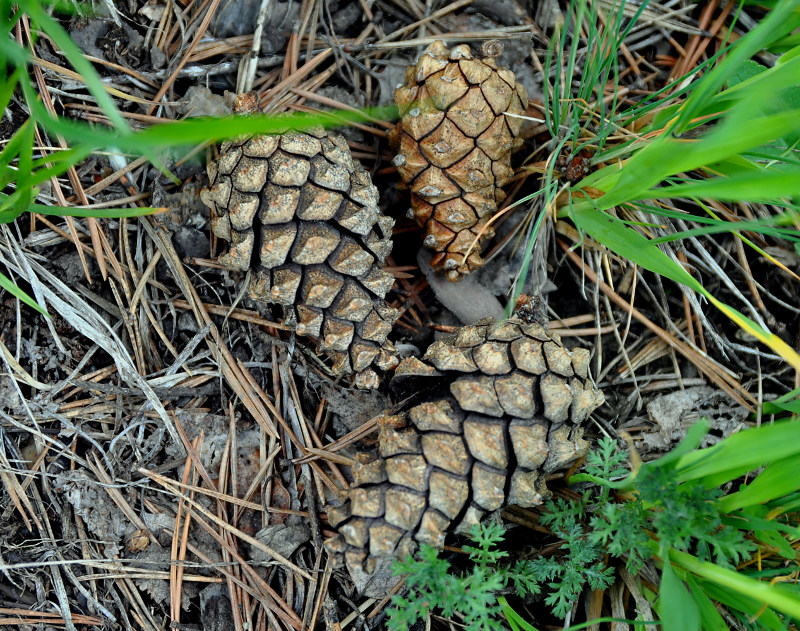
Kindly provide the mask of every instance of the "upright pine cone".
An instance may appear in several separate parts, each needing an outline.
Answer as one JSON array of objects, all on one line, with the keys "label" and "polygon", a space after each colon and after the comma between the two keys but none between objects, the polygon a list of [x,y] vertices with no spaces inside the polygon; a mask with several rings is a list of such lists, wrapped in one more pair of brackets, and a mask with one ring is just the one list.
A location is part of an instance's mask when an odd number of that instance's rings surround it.
[{"label": "upright pine cone", "polygon": [[405,82],[395,90],[395,101],[400,111],[401,119],[389,139],[398,152],[393,161],[412,194],[411,214],[426,231],[424,245],[437,252],[432,259],[432,268],[443,270],[451,281],[480,268],[483,263],[480,253],[482,242],[494,235],[493,229],[484,225],[496,212],[505,195],[500,188],[513,174],[510,164],[510,153],[522,143],[518,137],[522,120],[505,114],[523,115],[527,106],[527,92],[510,70],[497,67],[494,58],[502,51],[498,42],[487,42],[482,49],[484,59],[473,58],[467,45],[459,45],[449,51],[440,40],[427,47],[415,66],[408,67]]},{"label": "upright pine cone", "polygon": [[230,250],[219,259],[228,268],[252,273],[248,292],[253,299],[282,305],[286,323],[294,326],[297,333],[318,340],[318,349],[333,357],[335,373],[357,372],[356,384],[362,387],[377,387],[379,378],[370,365],[386,370],[397,364],[393,345],[386,339],[399,312],[383,302],[395,279],[381,268],[392,247],[391,232],[394,221],[378,210],[378,192],[365,169],[353,159],[343,136],[319,129],[303,133],[291,131],[282,135],[265,135],[223,143],[219,159],[207,165],[210,187],[201,193],[201,199],[212,209],[212,233],[230,243]]},{"label": "upright pine cone", "polygon": [[327,542],[329,550],[349,566],[363,568],[370,572],[376,558],[409,553],[421,542],[441,548],[447,530],[464,531],[479,521],[484,514],[510,504],[528,507],[540,504],[548,496],[544,475],[565,468],[587,452],[588,445],[579,426],[604,399],[588,378],[589,351],[581,348],[567,350],[557,336],[548,333],[542,326],[513,318],[498,326],[487,320],[461,329],[455,334],[430,346],[422,361],[410,357],[397,367],[393,384],[402,391],[439,387],[438,393],[404,413],[382,419],[377,458],[355,465],[353,485],[344,504],[328,509],[328,521],[340,534]]}]

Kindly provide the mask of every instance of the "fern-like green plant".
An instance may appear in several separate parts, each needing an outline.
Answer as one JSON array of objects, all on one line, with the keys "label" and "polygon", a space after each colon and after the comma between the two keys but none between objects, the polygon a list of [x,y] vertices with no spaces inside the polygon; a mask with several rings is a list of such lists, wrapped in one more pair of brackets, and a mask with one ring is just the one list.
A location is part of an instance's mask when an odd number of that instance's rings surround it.
[{"label": "fern-like green plant", "polygon": [[502,606],[498,599],[500,593],[510,587],[517,594],[536,594],[539,589],[536,571],[531,561],[519,560],[513,563],[504,563],[508,553],[497,548],[506,535],[502,526],[494,521],[472,527],[469,536],[475,545],[463,547],[473,565],[471,570],[460,576],[455,575],[448,561],[439,557],[437,550],[429,545],[422,545],[417,558],[408,557],[395,563],[393,573],[407,575],[406,584],[409,590],[408,596],[394,596],[388,612],[387,628],[391,631],[403,631],[419,620],[424,620],[435,610],[447,618],[457,614],[462,617],[466,631],[479,631],[501,629]]},{"label": "fern-like green plant", "polygon": [[[664,630],[721,629],[728,628],[713,603],[723,604],[731,614],[744,619],[758,616],[766,629],[785,629],[786,619],[800,620],[800,598],[783,587],[762,582],[750,567],[740,570],[735,567],[750,559],[760,549],[777,549],[792,569],[776,567],[781,576],[800,569],[800,558],[787,541],[800,537],[793,514],[797,509],[798,469],[800,465],[800,423],[786,422],[740,432],[707,449],[697,449],[709,429],[705,421],[693,426],[679,446],[664,457],[642,465],[624,479],[615,481],[607,474],[618,464],[609,458],[614,441],[602,439],[599,451],[589,457],[586,472],[572,477],[570,482],[592,481],[618,494],[619,501],[601,491],[599,495],[609,501],[593,503],[589,539],[614,557],[624,559],[631,572],[652,558],[661,566],[662,578],[657,607]],[[759,476],[733,492],[723,493],[721,486],[766,465]],[[582,505],[588,506],[591,496],[583,498]]]},{"label": "fern-like green plant", "polygon": [[[549,511],[542,516],[542,523],[553,526],[553,533],[563,540],[562,549],[566,553],[562,556],[541,557],[532,561],[532,568],[536,576],[546,582],[550,592],[545,599],[545,603],[550,606],[554,615],[562,619],[570,612],[580,594],[587,585],[593,589],[604,589],[610,586],[614,581],[613,568],[605,566],[603,548],[590,538],[581,522],[584,507],[578,502],[574,502],[571,509],[567,502],[560,504],[548,504]],[[574,506],[579,506],[581,510],[575,510]]]}]

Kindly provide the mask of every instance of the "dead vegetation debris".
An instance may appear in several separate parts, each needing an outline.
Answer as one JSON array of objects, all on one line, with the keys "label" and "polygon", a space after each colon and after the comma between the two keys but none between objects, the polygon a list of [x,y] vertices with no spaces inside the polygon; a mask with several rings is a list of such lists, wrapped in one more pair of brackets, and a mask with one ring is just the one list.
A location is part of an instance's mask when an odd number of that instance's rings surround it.
[{"label": "dead vegetation debris", "polygon": [[[385,562],[370,576],[334,571],[321,543],[332,534],[326,514],[349,487],[355,450],[375,448],[378,413],[392,404],[385,392],[358,392],[332,376],[329,363],[283,327],[276,311],[241,296],[241,279],[215,262],[222,246],[210,232],[208,210],[199,201],[208,146],[184,156],[164,156],[183,183],[177,187],[141,158],[121,164],[99,155],[41,190],[40,201],[47,204],[163,205],[169,210],[153,219],[101,221],[38,216],[0,227],[0,267],[55,315],[46,320],[4,293],[0,309],[0,567],[0,619],[27,629],[249,629],[374,628],[381,623],[388,589],[402,589]],[[109,14],[66,20],[71,36],[103,76],[123,114],[134,129],[183,116],[218,115],[231,111],[229,94],[256,89],[263,110],[276,113],[387,104],[413,57],[435,40],[476,46],[490,38],[505,42],[503,58],[532,97],[531,115],[541,103],[541,64],[559,3],[490,2],[274,0],[264,15],[258,2],[98,2]],[[749,340],[741,340],[692,296],[611,256],[561,221],[545,224],[526,293],[543,294],[552,332],[593,351],[591,370],[607,401],[595,416],[597,433],[627,430],[646,459],[670,448],[695,416],[710,415],[718,437],[752,424],[751,412],[773,393],[793,388],[797,377]],[[481,274],[448,294],[417,256],[419,230],[405,217],[408,201],[398,185],[385,135],[394,123],[375,119],[346,131],[351,151],[376,178],[385,212],[397,219],[394,254],[386,261],[397,282],[387,299],[401,314],[390,337],[402,355],[418,354],[460,322],[500,312],[521,255],[514,245],[526,211],[506,214]],[[790,341],[796,341],[799,306],[785,274],[800,269],[796,252],[777,239],[754,238],[763,251],[786,262],[786,272],[766,275],[768,261],[746,253],[732,236],[692,238],[674,255],[693,269],[709,289],[743,300],[750,314]],[[685,0],[669,6],[653,3],[626,41],[620,97],[631,102],[697,65],[721,39],[726,9],[712,1],[701,12]],[[49,38],[33,43],[37,86],[50,110],[103,126],[109,122]],[[536,188],[534,174],[553,148],[540,127],[528,130],[523,154],[503,207]],[[17,100],[0,125],[0,139],[6,140],[26,116]],[[535,534],[536,511],[518,513],[513,521]],[[626,579],[613,597],[640,596]],[[722,214],[767,212],[755,205],[746,209],[714,208]],[[24,19],[16,28],[19,41],[30,41]],[[40,137],[42,157],[59,141]]]}]

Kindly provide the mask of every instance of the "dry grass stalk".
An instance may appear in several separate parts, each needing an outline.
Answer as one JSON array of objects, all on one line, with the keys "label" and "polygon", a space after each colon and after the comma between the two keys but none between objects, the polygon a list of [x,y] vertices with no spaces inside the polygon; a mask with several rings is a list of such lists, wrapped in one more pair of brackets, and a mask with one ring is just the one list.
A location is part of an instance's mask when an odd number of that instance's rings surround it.
[{"label": "dry grass stalk", "polygon": [[695,365],[697,369],[741,405],[753,411],[756,400],[733,375],[708,356],[667,332],[658,326],[622,298],[591,269],[563,242],[559,240],[559,245],[569,258],[585,275],[591,281],[616,304],[627,312],[631,313],[634,318]]},{"label": "dry grass stalk", "polygon": [[74,624],[89,625],[103,625],[103,620],[96,616],[90,616],[72,613],[69,618],[65,618],[56,613],[50,612],[33,612],[24,609],[6,608],[0,608],[0,626],[17,627],[23,625],[53,625],[69,627],[71,622],[74,629]]}]

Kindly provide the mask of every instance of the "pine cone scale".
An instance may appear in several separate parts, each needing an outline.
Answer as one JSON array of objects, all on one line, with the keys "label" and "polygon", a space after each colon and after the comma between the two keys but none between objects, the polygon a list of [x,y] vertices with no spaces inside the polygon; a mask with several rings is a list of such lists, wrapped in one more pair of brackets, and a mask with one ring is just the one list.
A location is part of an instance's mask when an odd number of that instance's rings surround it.
[{"label": "pine cone scale", "polygon": [[282,151],[277,151],[268,161],[269,167],[272,174],[271,181],[275,185],[287,187],[300,187],[304,185],[308,179],[311,168],[310,163],[301,157],[288,154]]},{"label": "pine cone scale", "polygon": [[431,508],[436,510],[452,521],[456,519],[469,500],[470,488],[466,480],[461,477],[448,474],[434,469],[430,472],[428,500]]}]

